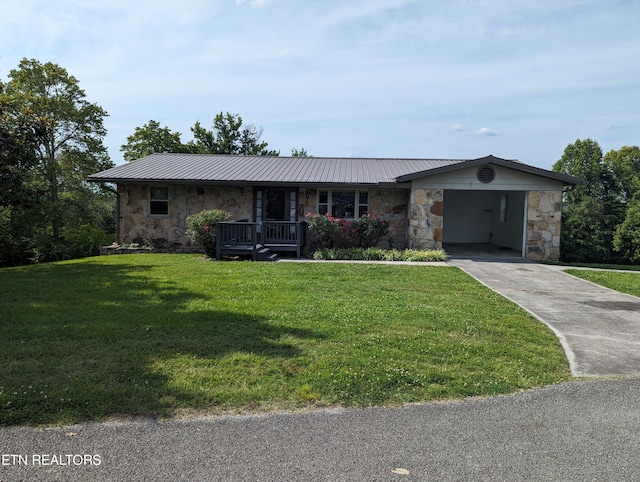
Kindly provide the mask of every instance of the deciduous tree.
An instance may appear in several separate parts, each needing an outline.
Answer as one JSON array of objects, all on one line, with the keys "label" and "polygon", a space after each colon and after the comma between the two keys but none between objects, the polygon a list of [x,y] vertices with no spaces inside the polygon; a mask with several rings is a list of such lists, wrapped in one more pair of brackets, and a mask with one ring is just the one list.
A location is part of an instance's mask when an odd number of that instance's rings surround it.
[{"label": "deciduous tree", "polygon": [[191,151],[196,153],[219,154],[262,155],[278,156],[280,151],[269,150],[267,142],[261,141],[262,130],[251,124],[243,126],[241,115],[221,112],[215,116],[212,129],[207,131],[198,120],[191,129],[194,139],[189,143]]},{"label": "deciduous tree", "polygon": [[[23,118],[32,119],[37,131],[35,150],[37,160],[30,173],[30,188],[41,195],[42,225],[33,228],[38,231],[32,236],[34,258],[41,260],[57,259],[71,256],[69,247],[72,231],[84,225],[102,225],[94,218],[83,217],[70,219],[69,203],[77,202],[85,203],[93,201],[96,188],[87,184],[85,180],[88,175],[113,166],[103,142],[106,130],[102,121],[107,114],[99,105],[87,101],[85,92],[80,88],[78,80],[61,67],[50,62],[42,63],[34,59],[23,59],[17,69],[11,70],[0,98],[0,103],[13,106],[16,119]],[[102,216],[112,216],[103,212]]]},{"label": "deciduous tree", "polygon": [[617,180],[611,171],[604,166],[602,151],[598,143],[592,139],[578,140],[566,147],[562,156],[553,166],[554,171],[574,176],[583,179],[583,184],[573,187],[565,193],[562,222],[561,257],[568,261],[599,262],[614,262],[619,258],[613,248],[613,240],[616,229],[624,217],[624,205],[619,193]]},{"label": "deciduous tree", "polygon": [[178,132],[173,132],[167,127],[161,127],[159,122],[151,119],[148,123],[141,127],[136,127],[134,133],[127,138],[127,143],[121,146],[120,150],[123,152],[123,156],[126,161],[132,161],[149,155],[155,153],[181,153],[189,151],[188,147],[181,142],[181,134]]}]

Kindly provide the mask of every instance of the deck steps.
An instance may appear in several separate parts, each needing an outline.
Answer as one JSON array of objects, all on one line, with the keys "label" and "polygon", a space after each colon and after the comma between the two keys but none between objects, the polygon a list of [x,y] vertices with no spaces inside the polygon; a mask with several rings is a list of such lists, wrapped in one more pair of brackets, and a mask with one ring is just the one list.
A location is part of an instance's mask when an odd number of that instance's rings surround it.
[{"label": "deck steps", "polygon": [[272,252],[269,248],[263,246],[256,249],[255,259],[261,261],[277,261],[279,258],[277,254]]}]

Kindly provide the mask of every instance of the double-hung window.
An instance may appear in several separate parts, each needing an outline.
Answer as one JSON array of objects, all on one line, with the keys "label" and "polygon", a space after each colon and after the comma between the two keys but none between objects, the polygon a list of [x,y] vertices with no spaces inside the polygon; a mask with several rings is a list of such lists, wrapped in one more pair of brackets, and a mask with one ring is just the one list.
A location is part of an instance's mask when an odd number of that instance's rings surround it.
[{"label": "double-hung window", "polygon": [[169,200],[168,187],[159,187],[153,186],[149,188],[149,213],[152,215],[169,215]]},{"label": "double-hung window", "polygon": [[364,190],[320,190],[318,193],[318,214],[327,214],[337,218],[352,219],[356,219],[369,213],[369,204],[368,191]]}]

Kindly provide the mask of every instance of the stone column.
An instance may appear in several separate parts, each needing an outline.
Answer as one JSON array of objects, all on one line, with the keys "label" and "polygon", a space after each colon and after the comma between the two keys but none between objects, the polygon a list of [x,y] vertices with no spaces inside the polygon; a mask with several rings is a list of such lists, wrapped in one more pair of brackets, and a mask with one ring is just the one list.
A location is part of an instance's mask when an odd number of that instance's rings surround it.
[{"label": "stone column", "polygon": [[409,248],[414,249],[441,249],[443,236],[443,190],[439,189],[427,189],[418,188],[412,189],[411,196],[409,218]]},{"label": "stone column", "polygon": [[536,261],[558,261],[560,257],[560,239],[561,225],[562,191],[528,191],[527,225],[526,258]]}]

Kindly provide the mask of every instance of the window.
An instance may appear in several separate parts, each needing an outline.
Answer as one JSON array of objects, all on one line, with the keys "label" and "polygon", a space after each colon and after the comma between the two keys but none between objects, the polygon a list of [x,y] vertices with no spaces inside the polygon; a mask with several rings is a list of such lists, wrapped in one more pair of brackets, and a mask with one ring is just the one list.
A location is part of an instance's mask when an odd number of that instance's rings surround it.
[{"label": "window", "polygon": [[150,196],[149,211],[151,215],[169,215],[169,200],[168,187],[150,187],[149,190]]},{"label": "window", "polygon": [[318,194],[318,214],[328,214],[337,218],[355,219],[369,213],[368,191],[348,190],[321,190]]},{"label": "window", "polygon": [[508,194],[501,194],[500,205],[500,222],[505,222],[507,221],[508,201]]}]

